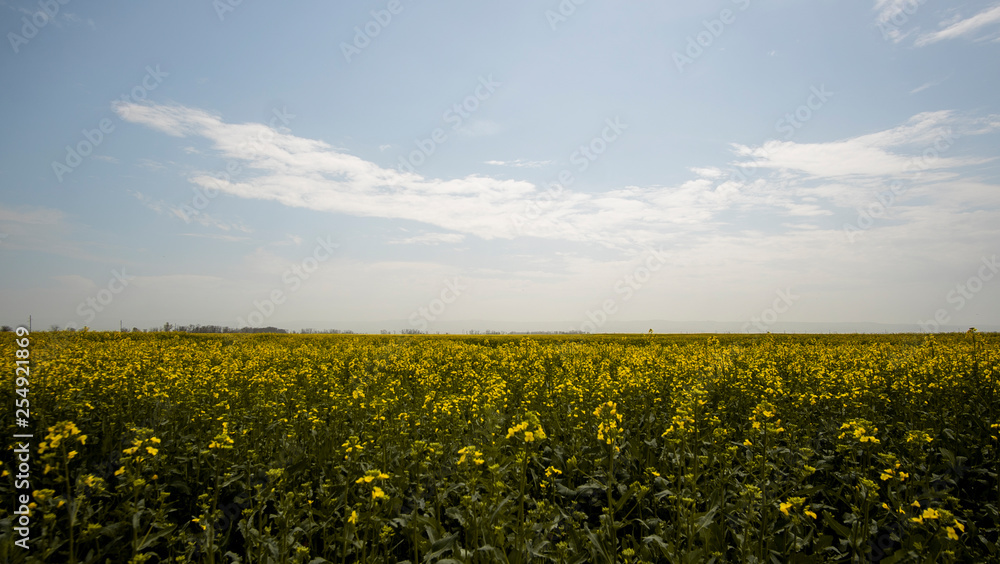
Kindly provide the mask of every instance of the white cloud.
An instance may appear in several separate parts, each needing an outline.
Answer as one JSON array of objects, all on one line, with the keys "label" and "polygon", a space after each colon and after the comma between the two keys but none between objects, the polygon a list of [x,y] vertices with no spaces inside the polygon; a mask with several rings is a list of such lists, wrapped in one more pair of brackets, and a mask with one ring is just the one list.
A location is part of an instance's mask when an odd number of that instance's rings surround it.
[{"label": "white cloud", "polygon": [[554,163],[555,162],[550,160],[540,161],[535,161],[520,159],[516,159],[512,161],[493,160],[485,161],[485,164],[497,166],[504,166],[518,168],[540,168]]},{"label": "white cloud", "polygon": [[689,170],[694,173],[701,177],[705,178],[714,179],[721,178],[724,174],[722,170],[718,168],[714,167],[690,167]]},{"label": "white cloud", "polygon": [[[801,225],[801,217],[828,222],[838,208],[868,201],[873,191],[890,180],[920,169],[922,184],[955,180],[956,168],[984,161],[969,157],[949,156],[946,146],[936,158],[919,160],[926,149],[948,139],[1000,130],[998,116],[972,119],[947,111],[920,113],[901,125],[889,129],[825,143],[768,142],[759,146],[733,145],[739,164],[755,164],[760,174],[753,180],[733,181],[728,172],[716,167],[692,167],[698,178],[676,186],[629,186],[600,193],[563,192],[552,198],[533,183],[475,175],[454,179],[434,179],[385,168],[318,141],[272,130],[261,124],[228,124],[215,115],[196,109],[148,104],[119,107],[124,118],[176,136],[207,138],[224,158],[246,163],[247,177],[240,181],[223,181],[200,174],[189,179],[195,184],[245,198],[271,200],[290,206],[357,216],[415,220],[450,232],[415,236],[396,243],[453,243],[468,234],[491,240],[527,236],[567,241],[588,241],[615,248],[633,247],[653,241],[692,239],[711,233],[719,234],[734,228],[722,219],[724,212],[770,214],[781,223]],[[251,147],[242,142],[250,136],[262,140]],[[224,230],[210,217],[202,220]]]},{"label": "white cloud", "polygon": [[1000,23],[1000,4],[997,4],[973,16],[949,24],[942,30],[921,35],[916,41],[915,45],[922,46],[948,39],[973,36],[983,28],[991,25]]}]

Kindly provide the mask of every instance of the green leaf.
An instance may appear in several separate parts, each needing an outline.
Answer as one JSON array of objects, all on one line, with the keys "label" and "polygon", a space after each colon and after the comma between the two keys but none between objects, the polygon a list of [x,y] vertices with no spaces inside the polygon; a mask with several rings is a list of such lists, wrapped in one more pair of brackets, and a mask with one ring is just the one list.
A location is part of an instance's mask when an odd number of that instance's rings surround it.
[{"label": "green leaf", "polygon": [[842,539],[848,539],[852,536],[850,530],[840,523],[827,511],[823,511],[823,515],[824,521],[840,535]]}]

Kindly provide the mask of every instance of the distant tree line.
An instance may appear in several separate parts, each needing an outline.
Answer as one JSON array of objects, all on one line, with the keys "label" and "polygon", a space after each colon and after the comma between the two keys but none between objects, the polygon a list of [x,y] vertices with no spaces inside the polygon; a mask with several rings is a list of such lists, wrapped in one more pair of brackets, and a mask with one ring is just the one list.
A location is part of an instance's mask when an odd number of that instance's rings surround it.
[{"label": "distant tree line", "polygon": [[[174,326],[170,322],[161,326],[144,330],[134,327],[130,330],[126,328],[121,332],[166,332],[207,333],[276,333],[287,334],[296,332],[271,326],[265,327],[251,327],[235,328],[227,326],[191,324]],[[563,331],[530,331],[526,332],[486,330],[467,330],[468,335],[568,335],[585,334],[585,332],[577,330]],[[352,330],[304,328],[297,332],[301,334],[356,334]],[[430,333],[416,329],[408,328],[400,330],[397,334],[408,335],[423,335]],[[14,330],[10,325],[4,325],[0,328],[0,332],[9,332]],[[379,332],[384,335],[397,333],[390,330],[383,329]],[[60,327],[56,325],[51,325],[49,331],[59,331]],[[65,330],[72,332],[76,330],[70,328]]]}]

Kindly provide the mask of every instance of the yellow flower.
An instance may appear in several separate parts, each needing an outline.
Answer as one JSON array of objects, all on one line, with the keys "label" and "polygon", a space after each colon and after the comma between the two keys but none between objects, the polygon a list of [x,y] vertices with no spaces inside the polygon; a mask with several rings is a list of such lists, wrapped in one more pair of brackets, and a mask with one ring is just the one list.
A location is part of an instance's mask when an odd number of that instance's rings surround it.
[{"label": "yellow flower", "polygon": [[748,439],[746,439],[743,444],[747,447],[752,447],[753,445],[753,443]]},{"label": "yellow flower", "polygon": [[387,497],[383,490],[380,487],[376,486],[373,488],[372,495],[372,499],[374,500]]},{"label": "yellow flower", "polygon": [[158,451],[158,449],[151,447],[147,446],[146,449],[149,454],[153,456],[157,455]]},{"label": "yellow flower", "polygon": [[813,512],[812,511],[807,509],[808,510],[804,510],[804,514],[812,518],[812,519],[816,519],[817,517],[817,515]]},{"label": "yellow flower", "polygon": [[950,527],[946,527],[947,535],[949,538],[955,540],[959,540],[959,537],[954,528]]},{"label": "yellow flower", "polygon": [[784,502],[780,504],[779,508],[781,512],[787,516],[788,514],[789,516],[789,510],[793,505],[794,504],[788,502]]},{"label": "yellow flower", "polygon": [[348,522],[352,524],[356,524],[358,519],[358,515],[356,511],[352,510],[351,516],[349,517]]}]

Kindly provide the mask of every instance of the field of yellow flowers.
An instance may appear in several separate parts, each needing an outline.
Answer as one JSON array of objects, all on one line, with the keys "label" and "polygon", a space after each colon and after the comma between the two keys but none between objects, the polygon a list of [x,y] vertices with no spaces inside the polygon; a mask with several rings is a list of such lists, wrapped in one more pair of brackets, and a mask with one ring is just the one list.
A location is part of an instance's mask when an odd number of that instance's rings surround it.
[{"label": "field of yellow flowers", "polygon": [[31,335],[32,499],[29,550],[16,546],[14,438],[15,377],[13,337],[0,344],[6,365],[1,393],[7,445],[0,487],[0,562],[180,562],[311,563],[334,562],[976,562],[999,561],[1000,334],[923,335],[509,336],[200,335],[173,333],[39,333]]}]

